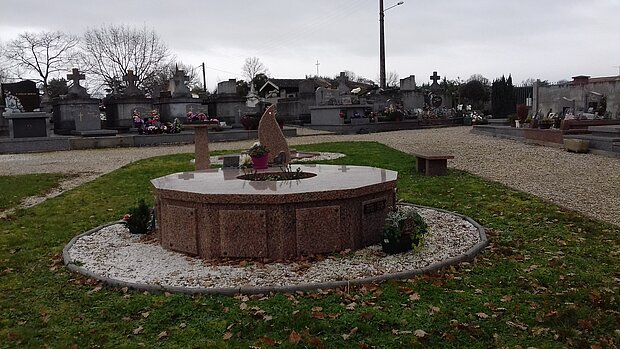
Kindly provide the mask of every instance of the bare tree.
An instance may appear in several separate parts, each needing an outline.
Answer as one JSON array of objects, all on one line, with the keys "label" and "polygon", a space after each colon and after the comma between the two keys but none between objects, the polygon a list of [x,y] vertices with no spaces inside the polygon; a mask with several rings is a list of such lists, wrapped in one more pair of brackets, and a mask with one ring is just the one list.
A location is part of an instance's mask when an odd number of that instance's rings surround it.
[{"label": "bare tree", "polygon": [[242,72],[244,77],[246,77],[248,81],[253,81],[257,74],[263,74],[268,75],[268,70],[263,64],[257,57],[250,57],[246,58],[245,62],[242,68]]},{"label": "bare tree", "polygon": [[131,70],[138,77],[137,86],[142,87],[144,82],[149,80],[164,69],[168,62],[169,52],[167,46],[153,29],[142,28],[138,29],[122,25],[118,26],[111,25],[98,28],[89,28],[84,35],[82,60],[86,66],[84,70],[97,76],[101,84],[111,87]]},{"label": "bare tree", "polygon": [[398,73],[397,73],[393,71],[389,71],[386,78],[386,86],[389,87],[395,87],[399,85],[399,81],[400,82]]},{"label": "bare tree", "polygon": [[[386,87],[394,87],[398,86],[400,82],[398,73],[397,73],[393,71],[389,71],[386,75]],[[378,76],[377,76],[374,82],[374,83],[378,85],[380,81],[380,77]]]},{"label": "bare tree", "polygon": [[467,81],[468,82],[474,81],[478,81],[482,83],[482,84],[486,86],[490,86],[490,83],[488,79],[482,75],[480,74],[472,74]]},{"label": "bare tree", "polygon": [[4,55],[13,68],[27,72],[34,72],[40,77],[39,81],[43,83],[44,91],[47,91],[48,83],[50,75],[58,72],[68,70],[68,64],[75,58],[76,52],[74,49],[80,41],[77,37],[57,31],[58,32],[47,32],[34,33],[27,32],[19,34],[18,38],[9,42],[4,51]]},{"label": "bare tree", "polygon": [[156,72],[151,78],[144,80],[142,85],[146,91],[146,92],[151,93],[156,89],[165,90],[168,88],[169,80],[173,77],[177,70],[183,70],[188,78],[187,84],[190,90],[199,85],[202,87],[202,83],[200,80],[200,76],[197,68],[182,62],[171,61]]}]

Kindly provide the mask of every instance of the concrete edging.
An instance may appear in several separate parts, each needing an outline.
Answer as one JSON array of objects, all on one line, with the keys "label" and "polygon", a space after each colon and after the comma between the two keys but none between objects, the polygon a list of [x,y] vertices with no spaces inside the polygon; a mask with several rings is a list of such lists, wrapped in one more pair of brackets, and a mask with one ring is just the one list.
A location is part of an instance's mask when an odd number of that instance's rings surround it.
[{"label": "concrete edging", "polygon": [[92,234],[106,227],[123,222],[117,221],[104,224],[73,237],[63,250],[63,261],[68,270],[99,280],[107,286],[122,288],[126,287],[140,291],[214,295],[218,294],[230,296],[240,294],[292,293],[298,291],[308,291],[322,289],[332,289],[349,286],[383,282],[389,280],[406,279],[414,276],[432,272],[466,261],[472,261],[489,243],[484,228],[478,223],[469,217],[461,214],[441,209],[419,205],[404,203],[399,204],[440,211],[458,216],[469,222],[477,228],[480,241],[463,254],[438,262],[422,268],[364,278],[344,281],[336,281],[286,286],[262,287],[209,288],[191,288],[171,286],[161,286],[129,282],[108,278],[92,272],[73,263],[68,252],[78,239],[84,236]]}]

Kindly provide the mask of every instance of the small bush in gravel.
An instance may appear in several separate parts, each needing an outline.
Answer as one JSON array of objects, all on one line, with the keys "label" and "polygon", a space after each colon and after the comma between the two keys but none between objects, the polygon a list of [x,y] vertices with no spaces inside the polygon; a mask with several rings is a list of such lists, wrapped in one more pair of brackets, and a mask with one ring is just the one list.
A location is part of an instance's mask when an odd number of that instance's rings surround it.
[{"label": "small bush in gravel", "polygon": [[138,201],[138,205],[129,209],[129,215],[126,221],[126,224],[131,234],[145,234],[150,231],[150,227],[151,211],[143,198]]},{"label": "small bush in gravel", "polygon": [[385,253],[398,253],[407,251],[418,245],[420,241],[427,232],[428,227],[423,218],[412,208],[405,206],[397,206],[395,210],[388,213],[385,222],[382,238],[382,247]]}]

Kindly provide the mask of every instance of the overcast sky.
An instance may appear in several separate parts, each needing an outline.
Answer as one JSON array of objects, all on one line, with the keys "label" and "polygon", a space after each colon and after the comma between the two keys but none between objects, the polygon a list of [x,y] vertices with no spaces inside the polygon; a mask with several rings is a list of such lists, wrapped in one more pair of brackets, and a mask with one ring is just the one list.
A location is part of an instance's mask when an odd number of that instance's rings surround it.
[{"label": "overcast sky", "polygon": [[[23,31],[59,30],[81,35],[87,28],[109,24],[122,24],[155,29],[179,61],[196,66],[205,61],[207,68],[207,87],[212,90],[219,81],[241,77],[241,68],[246,57],[258,57],[269,70],[269,76],[276,78],[299,78],[316,74],[318,61],[319,75],[334,76],[344,69],[377,81],[379,73],[379,47],[378,0],[298,0],[158,1],[107,0],[98,2],[87,0],[2,0],[2,14],[0,18],[0,41],[7,42]],[[473,74],[481,74],[491,80],[511,73],[516,84],[528,78],[556,81],[576,75],[607,76],[618,75],[620,63],[620,0],[404,0],[404,4],[385,11],[386,70],[396,72],[400,78],[415,74],[417,84],[428,82],[433,71],[450,79],[466,79]],[[385,9],[398,1],[385,0]]]}]

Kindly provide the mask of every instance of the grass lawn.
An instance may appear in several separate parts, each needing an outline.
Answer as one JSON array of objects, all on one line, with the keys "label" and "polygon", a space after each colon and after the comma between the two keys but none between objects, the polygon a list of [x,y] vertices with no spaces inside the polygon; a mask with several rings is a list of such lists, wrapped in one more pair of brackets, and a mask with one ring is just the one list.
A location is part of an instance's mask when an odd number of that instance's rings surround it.
[{"label": "grass lawn", "polygon": [[348,156],[329,163],[377,166],[399,171],[398,196],[404,201],[446,209],[470,216],[486,228],[491,244],[472,264],[465,263],[442,272],[413,279],[355,288],[295,294],[282,294],[251,297],[195,296],[172,294],[152,294],[100,287],[96,282],[66,271],[60,259],[62,248],[75,235],[103,223],[118,219],[142,196],[153,203],[149,180],[169,173],[193,169],[188,162],[194,155],[186,154],[161,157],[136,162],[30,209],[20,211],[10,220],[0,222],[0,347],[100,348],[247,348],[251,346],[289,348],[404,348],[427,347],[446,348],[537,347],[614,348],[620,345],[620,227],[599,222],[565,210],[534,197],[456,170],[450,170],[448,176],[428,178],[413,173],[415,158],[377,143],[330,143],[296,147],[300,150],[342,152]]},{"label": "grass lawn", "polygon": [[6,176],[0,176],[0,210],[8,209],[17,205],[25,198],[31,196],[40,195],[56,187],[60,181],[65,177],[61,174],[26,174],[28,175]]}]

